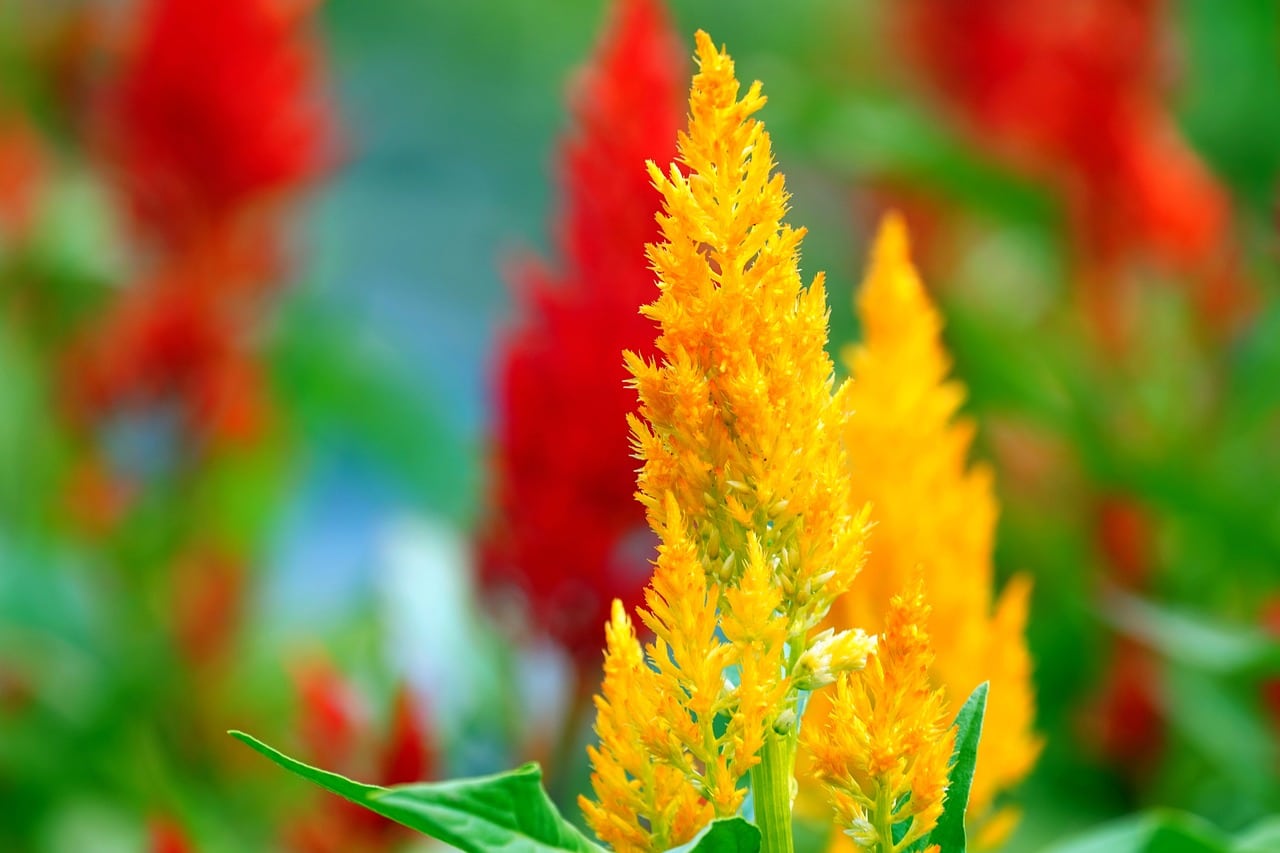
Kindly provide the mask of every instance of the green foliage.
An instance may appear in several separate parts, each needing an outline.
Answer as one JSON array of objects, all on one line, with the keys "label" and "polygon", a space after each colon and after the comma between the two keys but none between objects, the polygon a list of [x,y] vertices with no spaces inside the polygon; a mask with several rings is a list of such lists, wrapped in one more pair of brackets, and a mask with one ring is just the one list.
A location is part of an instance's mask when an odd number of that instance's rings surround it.
[{"label": "green foliage", "polygon": [[[480,853],[505,848],[531,851],[589,853],[604,849],[589,840],[560,815],[542,787],[542,772],[535,762],[505,773],[469,779],[385,787],[363,784],[297,761],[242,732],[232,730],[231,735],[294,774],[382,816],[466,851]],[[760,848],[760,831],[742,817],[712,821],[692,842],[675,849],[684,853],[757,853]]]},{"label": "green foliage", "polygon": [[1115,627],[1141,641],[1169,659],[1204,671],[1225,674],[1237,672],[1263,672],[1280,670],[1280,642],[1258,628],[1221,624],[1189,611],[1153,603],[1115,590],[1104,601],[1104,614]]},{"label": "green foliage", "polygon": [[[498,849],[520,849],[535,853],[555,851],[586,853],[601,850],[561,817],[541,786],[541,769],[532,762],[515,770],[491,776],[437,783],[421,783],[387,788],[362,784],[299,762],[239,731],[230,734],[298,776],[380,815],[468,852],[481,853]],[[727,851],[747,848],[712,846],[707,851]]]},{"label": "green foliage", "polygon": [[1235,837],[1230,837],[1197,816],[1187,813],[1163,810],[1153,810],[1114,822],[1080,837],[1052,847],[1045,853],[1264,853],[1280,849],[1280,818],[1271,818]]},{"label": "green foliage", "polygon": [[938,845],[943,853],[964,853],[966,846],[965,817],[972,780],[976,768],[977,754],[990,684],[984,682],[973,691],[958,713],[955,721],[956,737],[943,812],[932,832],[909,846],[910,853],[921,851],[934,844]]},{"label": "green foliage", "polygon": [[689,843],[673,849],[668,853],[757,853],[761,846],[761,834],[758,828],[741,817],[736,818],[714,820]]}]

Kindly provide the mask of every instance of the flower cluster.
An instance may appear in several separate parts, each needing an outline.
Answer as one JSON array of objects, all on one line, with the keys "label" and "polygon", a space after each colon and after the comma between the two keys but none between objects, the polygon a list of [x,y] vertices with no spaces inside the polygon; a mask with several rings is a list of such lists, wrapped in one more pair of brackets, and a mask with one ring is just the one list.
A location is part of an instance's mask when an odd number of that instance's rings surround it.
[{"label": "flower cluster", "polygon": [[992,551],[997,510],[991,472],[985,465],[969,467],[968,458],[974,430],[971,422],[954,420],[965,389],[947,377],[951,365],[940,339],[941,321],[911,263],[905,224],[891,215],[882,226],[857,304],[865,340],[844,355],[854,383],[848,401],[855,414],[848,419],[844,432],[849,453],[849,477],[855,498],[873,504],[875,526],[868,541],[870,553],[855,594],[842,598],[832,611],[833,625],[880,630],[886,623],[882,605],[919,571],[933,609],[932,631],[938,653],[930,669],[934,684],[942,688],[949,713],[956,714],[976,684],[991,681],[986,727],[1001,735],[982,739],[969,805],[976,821],[991,820],[982,841],[993,843],[1010,828],[1014,813],[995,814],[994,797],[1025,777],[1037,757],[1040,743],[1031,730],[1034,712],[1029,656],[1024,635],[1030,589],[1029,579],[1017,576],[993,604],[994,570]]},{"label": "flower cluster", "polygon": [[317,175],[326,157],[327,117],[319,92],[315,44],[306,26],[310,3],[249,0],[210,4],[195,0],[150,0],[141,8],[137,37],[109,85],[102,104],[102,144],[118,189],[133,218],[142,263],[132,285],[122,289],[75,345],[69,360],[72,413],[89,420],[124,406],[175,400],[193,433],[239,439],[257,432],[267,412],[264,378],[251,344],[265,286],[281,277],[275,257],[280,228],[279,203]]},{"label": "flower cluster", "polygon": [[894,596],[884,617],[885,627],[877,651],[864,672],[854,679],[844,674],[836,684],[828,715],[803,729],[803,743],[814,760],[814,775],[824,786],[835,809],[837,820],[857,847],[870,853],[887,853],[907,847],[930,831],[941,815],[955,736],[943,690],[932,686],[929,671],[933,658],[925,625],[929,612],[918,579],[908,593]]},{"label": "flower cluster", "polygon": [[797,265],[802,232],[782,223],[787,201],[782,175],[775,175],[769,136],[753,115],[765,103],[757,82],[740,98],[732,60],[701,31],[696,39],[700,69],[692,84],[689,131],[679,137],[679,160],[666,172],[651,164],[650,173],[665,202],[659,221],[665,241],[648,247],[661,296],[643,311],[661,325],[658,363],[627,353],[641,409],[631,420],[636,453],[643,462],[638,495],[662,544],[640,618],[656,637],[643,651],[621,608],[611,623],[597,727],[601,745],[591,750],[595,799],[582,802],[589,823],[599,836],[619,849],[657,850],[687,841],[709,817],[733,815],[746,795],[738,782],[750,772],[762,831],[790,831],[790,788],[802,687],[816,686],[863,667],[876,642],[858,630],[810,636],[861,569],[867,516],[851,499],[842,434],[848,409],[846,384],[834,390],[833,365],[825,352],[827,309],[821,276],[805,289]]},{"label": "flower cluster", "polygon": [[564,145],[561,164],[565,190],[560,270],[531,262],[518,270],[516,293],[523,312],[501,343],[498,361],[493,507],[480,541],[480,574],[489,587],[513,586],[525,595],[536,623],[592,671],[598,666],[600,628],[615,597],[636,605],[647,576],[653,546],[640,508],[634,500],[634,466],[628,458],[625,415],[635,406],[620,353],[628,348],[648,356],[653,352],[654,325],[636,307],[655,298],[656,288],[644,262],[643,245],[658,236],[654,218],[659,199],[642,169],[646,159],[670,159],[682,120],[680,106],[684,64],[662,6],[655,0],[620,0],[615,19],[594,63],[582,74],[574,101],[577,132]]},{"label": "flower cluster", "polygon": [[1166,4],[1159,0],[1129,3],[1094,0],[1061,3],[1054,0],[910,0],[899,7],[915,54],[935,86],[978,138],[1011,162],[1052,180],[1069,208],[1084,284],[1099,292],[1086,292],[1104,327],[1114,323],[1116,277],[1131,253],[1144,254],[1204,279],[1198,296],[1207,312],[1225,320],[1243,304],[1242,284],[1230,275],[1229,234],[1231,219],[1228,194],[1184,138],[1161,101],[1163,36],[1161,23]]},{"label": "flower cluster", "polygon": [[306,37],[305,25],[314,0],[240,0],[215,4],[194,0],[147,0],[135,44],[108,100],[107,146],[118,165],[122,185],[132,210],[149,233],[183,243],[291,190],[313,177],[324,165],[327,118],[324,102],[317,97],[315,42]]}]

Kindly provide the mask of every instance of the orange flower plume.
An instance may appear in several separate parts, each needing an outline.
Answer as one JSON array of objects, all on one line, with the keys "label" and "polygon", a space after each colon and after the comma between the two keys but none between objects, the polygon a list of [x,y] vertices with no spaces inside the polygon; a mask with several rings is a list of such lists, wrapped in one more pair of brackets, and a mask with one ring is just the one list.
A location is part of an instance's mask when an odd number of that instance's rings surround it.
[{"label": "orange flower plume", "polygon": [[992,548],[997,511],[990,469],[967,464],[974,426],[954,418],[964,396],[964,387],[946,378],[951,364],[940,339],[941,321],[910,261],[906,227],[893,215],[882,226],[857,304],[866,339],[843,355],[854,381],[848,402],[853,412],[845,431],[854,501],[869,501],[873,508],[868,560],[855,592],[842,598],[833,609],[833,624],[879,630],[884,624],[882,605],[920,571],[932,608],[931,630],[937,655],[930,670],[935,684],[943,689],[949,715],[955,715],[978,683],[991,681],[984,731],[1000,734],[982,739],[968,810],[975,825],[987,824],[989,834],[978,841],[991,844],[1012,826],[1013,812],[1003,813],[993,805],[998,792],[1009,789],[1029,773],[1040,747],[1031,729],[1034,713],[1029,654],[1023,634],[1031,590],[1027,577],[1016,577],[996,599]]}]

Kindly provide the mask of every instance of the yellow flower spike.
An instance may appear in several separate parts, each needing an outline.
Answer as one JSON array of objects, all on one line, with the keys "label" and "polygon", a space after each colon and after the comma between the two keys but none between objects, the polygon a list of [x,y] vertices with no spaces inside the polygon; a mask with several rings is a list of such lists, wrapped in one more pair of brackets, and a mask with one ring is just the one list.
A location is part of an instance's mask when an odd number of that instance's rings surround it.
[{"label": "yellow flower spike", "polygon": [[844,428],[855,506],[869,501],[874,507],[870,554],[855,595],[845,596],[833,609],[830,625],[880,630],[883,624],[879,606],[920,568],[933,610],[931,630],[938,653],[931,670],[933,683],[944,688],[949,713],[956,714],[976,684],[991,681],[984,730],[1000,734],[981,739],[969,807],[970,824],[983,847],[998,843],[1016,821],[992,808],[997,793],[1015,786],[1031,769],[1041,746],[1033,732],[1034,698],[1024,631],[1030,587],[1028,578],[1013,578],[993,607],[992,545],[997,514],[990,469],[967,465],[974,425],[955,416],[965,394],[963,386],[947,379],[951,364],[940,338],[942,323],[911,262],[906,227],[900,217],[886,217],[874,246],[869,272],[856,301],[865,341],[843,355],[854,381],[848,400],[855,413]]},{"label": "yellow flower spike", "polygon": [[597,713],[596,730],[600,737],[600,746],[587,748],[593,769],[592,782],[597,801],[579,798],[584,816],[596,835],[618,851],[645,851],[666,849],[707,823],[714,816],[708,804],[687,784],[685,775],[677,769],[654,760],[651,750],[655,733],[641,731],[642,725],[660,718],[660,692],[654,688],[657,674],[647,665],[635,633],[620,601],[614,601],[611,623],[606,628],[607,643],[602,694],[596,698]]},{"label": "yellow flower spike", "polygon": [[[813,774],[825,787],[838,820],[855,847],[868,853],[892,853],[929,833],[941,816],[955,736],[941,690],[930,686],[928,669],[932,661],[930,642],[924,628],[929,612],[918,580],[910,591],[892,598],[877,651],[860,676],[840,675],[828,716],[807,722],[801,738],[813,759]],[[893,826],[908,821],[905,835],[894,844]]]},{"label": "yellow flower spike", "polygon": [[[664,242],[648,246],[648,258],[658,278],[659,298],[641,311],[660,324],[658,364],[624,354],[641,406],[630,422],[635,453],[642,461],[637,495],[662,543],[641,619],[655,634],[639,670],[631,664],[635,649],[610,646],[603,690],[610,718],[597,727],[602,745],[591,753],[599,786],[587,812],[590,824],[622,835],[618,824],[639,825],[646,843],[682,844],[700,827],[667,819],[649,788],[667,781],[658,771],[675,770],[715,816],[733,815],[746,795],[740,781],[749,774],[765,851],[791,851],[790,816],[800,696],[796,675],[810,687],[865,664],[870,639],[858,632],[810,636],[861,568],[867,516],[852,503],[843,436],[849,409],[845,385],[835,391],[833,364],[825,352],[828,312],[821,274],[806,289],[797,268],[802,231],[783,224],[788,202],[782,176],[774,174],[770,138],[754,115],[765,103],[757,82],[740,97],[732,60],[699,31],[688,131],[679,137],[679,159],[665,171],[650,163],[650,174],[665,203],[658,217]],[[617,793],[616,756],[632,759],[622,775],[629,799]],[[652,693],[624,707],[608,697]],[[625,691],[611,681],[624,676],[635,680]]]}]

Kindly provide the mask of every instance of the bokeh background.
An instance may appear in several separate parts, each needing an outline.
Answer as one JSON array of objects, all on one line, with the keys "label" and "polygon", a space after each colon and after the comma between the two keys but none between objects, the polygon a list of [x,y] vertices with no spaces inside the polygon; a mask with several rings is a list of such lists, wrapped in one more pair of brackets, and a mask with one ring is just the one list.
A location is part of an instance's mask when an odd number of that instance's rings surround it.
[{"label": "bokeh background", "polygon": [[[469,3],[266,0],[18,0],[0,7],[0,850],[28,851],[392,850],[416,843],[291,781],[223,734],[241,727],[306,759],[378,783],[488,772],[539,758],[566,813],[586,781],[587,705],[601,644],[573,620],[642,575],[649,542],[623,522],[583,518],[583,542],[607,528],[608,579],[574,577],[575,557],[552,537],[515,571],[500,544],[567,474],[546,469],[504,492],[499,451],[526,429],[570,458],[602,428],[576,420],[619,368],[583,343],[580,364],[539,402],[509,391],[507,360],[538,349],[527,331],[545,309],[531,258],[564,270],[567,197],[618,188],[567,161],[561,146],[584,111],[582,73],[617,14],[612,2]],[[697,27],[730,46],[742,78],[765,81],[765,118],[792,195],[792,222],[806,226],[804,272],[828,271],[833,352],[859,337],[851,306],[876,220],[891,207],[904,212],[978,431],[976,456],[994,464],[1002,509],[996,557],[1000,577],[1025,569],[1036,583],[1029,626],[1044,754],[1015,798],[1024,815],[1006,850],[1038,851],[1107,820],[1156,806],[1187,810],[1230,832],[1280,811],[1280,104],[1280,5],[1272,0],[797,0],[787,3],[669,0],[669,19],[686,58]],[[614,321],[582,311],[552,327],[564,351]],[[682,92],[693,67],[688,58],[672,79]]]}]

